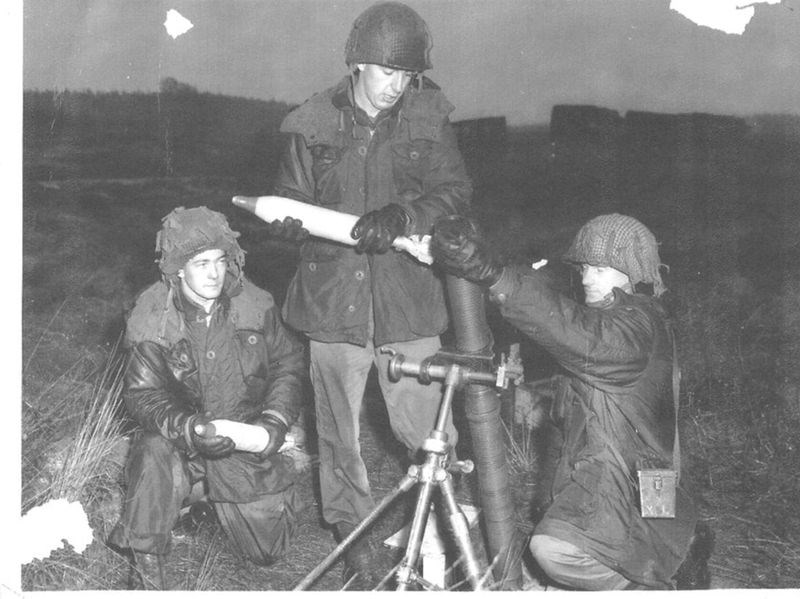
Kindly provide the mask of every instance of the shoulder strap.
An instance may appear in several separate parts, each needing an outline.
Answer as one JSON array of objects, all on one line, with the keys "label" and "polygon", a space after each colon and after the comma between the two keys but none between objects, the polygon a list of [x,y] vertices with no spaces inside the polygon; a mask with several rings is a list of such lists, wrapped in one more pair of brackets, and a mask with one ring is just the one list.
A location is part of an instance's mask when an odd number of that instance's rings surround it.
[{"label": "shoulder strap", "polygon": [[673,371],[672,380],[674,408],[675,428],[673,450],[673,468],[676,473],[676,483],[680,481],[680,468],[681,464],[680,455],[679,430],[679,422],[680,386],[681,374],[678,365],[677,345],[671,324],[668,324],[669,335],[672,343],[673,353]]}]

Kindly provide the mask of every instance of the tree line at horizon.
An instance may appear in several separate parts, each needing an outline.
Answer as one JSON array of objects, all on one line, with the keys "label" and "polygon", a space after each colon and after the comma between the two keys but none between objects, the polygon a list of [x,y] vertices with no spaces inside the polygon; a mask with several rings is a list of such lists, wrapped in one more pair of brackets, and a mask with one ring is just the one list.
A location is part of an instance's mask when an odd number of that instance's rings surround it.
[{"label": "tree line at horizon", "polygon": [[158,92],[104,92],[60,90],[54,91],[27,90],[23,92],[23,171],[26,179],[55,180],[74,178],[150,177],[155,176],[217,176],[252,177],[255,172],[263,172],[266,177],[274,171],[280,147],[279,125],[293,106],[281,101],[252,99],[201,92],[172,78],[165,78]]}]

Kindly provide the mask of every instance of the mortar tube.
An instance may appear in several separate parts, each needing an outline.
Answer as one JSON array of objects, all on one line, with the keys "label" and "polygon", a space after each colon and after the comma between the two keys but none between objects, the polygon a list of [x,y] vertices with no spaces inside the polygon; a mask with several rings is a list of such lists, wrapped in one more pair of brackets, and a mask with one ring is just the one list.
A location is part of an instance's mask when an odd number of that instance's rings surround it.
[{"label": "mortar tube", "polygon": [[[514,559],[515,525],[515,513],[510,484],[502,422],[500,418],[501,406],[495,389],[487,385],[471,384],[465,388],[465,411],[470,430],[474,453],[479,489],[479,497],[486,528],[490,559],[495,559],[493,571],[495,581],[501,581],[501,590],[520,590],[522,581],[521,560]],[[493,336],[487,322],[483,289],[475,283],[447,274],[446,281],[451,320],[459,353],[481,357],[492,357]]]}]

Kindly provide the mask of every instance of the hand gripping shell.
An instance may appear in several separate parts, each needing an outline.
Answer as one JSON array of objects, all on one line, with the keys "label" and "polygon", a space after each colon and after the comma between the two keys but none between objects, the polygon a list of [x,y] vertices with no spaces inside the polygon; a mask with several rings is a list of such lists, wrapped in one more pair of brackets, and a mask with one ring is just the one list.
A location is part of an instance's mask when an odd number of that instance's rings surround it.
[{"label": "hand gripping shell", "polygon": [[[301,220],[304,226],[311,235],[350,246],[355,246],[357,242],[351,237],[350,232],[358,220],[358,216],[336,211],[278,196],[264,196],[256,197],[234,196],[232,202],[236,205],[251,212],[266,222],[271,222],[289,217]],[[433,261],[429,249],[430,236],[397,237],[392,244],[395,249],[407,252],[422,263],[430,265]]]}]

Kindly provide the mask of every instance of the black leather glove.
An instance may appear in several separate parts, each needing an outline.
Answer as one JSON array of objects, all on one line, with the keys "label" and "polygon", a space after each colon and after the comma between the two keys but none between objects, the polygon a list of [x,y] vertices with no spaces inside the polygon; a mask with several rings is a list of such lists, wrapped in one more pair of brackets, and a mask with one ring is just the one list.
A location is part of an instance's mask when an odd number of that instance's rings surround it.
[{"label": "black leather glove", "polygon": [[205,426],[213,419],[210,413],[205,413],[192,416],[188,424],[192,444],[195,450],[202,456],[208,459],[217,459],[226,457],[233,453],[235,445],[233,440],[228,437],[219,435],[207,436],[197,432],[196,427],[199,425]]},{"label": "black leather glove", "polygon": [[455,215],[440,218],[436,221],[430,247],[434,262],[448,273],[488,287],[498,282],[504,267],[478,230],[476,225],[466,217]]},{"label": "black leather glove", "polygon": [[358,240],[356,251],[363,253],[385,253],[390,247],[395,238],[406,233],[406,229],[412,219],[406,210],[398,204],[392,203],[380,209],[369,212],[360,217],[351,231],[351,238]]},{"label": "black leather glove", "polygon": [[267,413],[258,416],[248,421],[248,424],[264,427],[269,435],[269,441],[265,449],[257,455],[262,460],[266,459],[277,452],[284,443],[288,427],[281,419],[274,415]]},{"label": "black leather glove", "polygon": [[277,220],[267,223],[267,231],[271,236],[285,240],[299,243],[305,241],[310,235],[309,231],[302,226],[303,224],[301,220],[290,217],[286,217],[283,221]]}]

